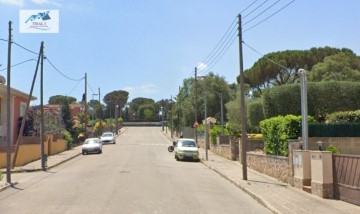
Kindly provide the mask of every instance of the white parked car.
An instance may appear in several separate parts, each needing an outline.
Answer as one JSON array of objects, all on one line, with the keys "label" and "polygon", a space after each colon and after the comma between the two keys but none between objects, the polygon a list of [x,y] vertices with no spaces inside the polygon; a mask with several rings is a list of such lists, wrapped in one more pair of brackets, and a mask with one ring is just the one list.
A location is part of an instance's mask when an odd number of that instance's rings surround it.
[{"label": "white parked car", "polygon": [[85,140],[82,146],[82,154],[84,155],[90,153],[98,153],[98,154],[102,153],[102,144],[99,140],[98,138],[89,138]]},{"label": "white parked car", "polygon": [[197,144],[196,144],[195,140],[191,139],[183,138],[181,138],[177,140],[175,147],[175,159],[178,160],[190,159],[191,160],[200,161],[199,157],[199,153]]},{"label": "white parked car", "polygon": [[100,138],[101,143],[105,144],[106,143],[110,143],[114,144],[116,143],[116,139],[114,133],[110,132],[105,132],[105,134],[104,132]]}]

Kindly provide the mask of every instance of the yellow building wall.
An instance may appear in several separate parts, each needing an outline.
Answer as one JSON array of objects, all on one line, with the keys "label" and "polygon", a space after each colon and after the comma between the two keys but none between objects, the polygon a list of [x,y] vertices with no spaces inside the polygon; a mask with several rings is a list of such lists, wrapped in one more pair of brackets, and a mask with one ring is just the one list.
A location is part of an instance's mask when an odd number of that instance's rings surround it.
[{"label": "yellow building wall", "polygon": [[[15,166],[22,166],[33,161],[38,160],[41,158],[41,151],[40,144],[26,144],[24,145],[20,145],[19,148],[18,154]],[[57,141],[52,141],[52,137],[46,137],[46,141],[44,144],[44,148],[45,154],[52,155],[65,151],[67,149],[67,145],[66,141],[62,139],[58,139]],[[6,168],[6,152],[1,152],[0,155],[0,168]],[[13,152],[11,155],[11,161],[13,160],[14,154]],[[51,151],[49,151],[49,147],[48,146],[50,142],[51,146],[50,144]]]}]

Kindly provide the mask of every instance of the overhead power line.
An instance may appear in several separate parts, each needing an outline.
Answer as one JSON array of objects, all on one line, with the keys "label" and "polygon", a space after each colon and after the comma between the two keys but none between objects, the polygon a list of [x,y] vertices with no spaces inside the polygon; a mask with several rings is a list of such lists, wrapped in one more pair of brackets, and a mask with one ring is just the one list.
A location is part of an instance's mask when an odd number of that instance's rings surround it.
[{"label": "overhead power line", "polygon": [[40,54],[38,53],[36,53],[36,52],[24,47],[24,46],[21,45],[15,42],[12,42],[12,43],[21,48],[27,51],[36,55]]},{"label": "overhead power line", "polygon": [[279,0],[278,0],[264,10],[254,17],[248,21],[243,24],[242,26],[244,26],[254,20],[258,17],[260,16],[270,9],[278,3],[281,1]]},{"label": "overhead power line", "polygon": [[251,7],[251,6],[257,2],[259,0],[256,0],[253,2],[240,12],[240,14],[241,14]]},{"label": "overhead power line", "polygon": [[242,17],[244,19],[248,16],[250,15],[257,10],[267,2],[270,0],[266,0],[263,2],[250,12]]},{"label": "overhead power line", "polygon": [[87,81],[87,85],[94,94],[96,93]]},{"label": "overhead power line", "polygon": [[254,48],[249,45],[243,41],[242,43],[250,49],[264,58],[269,61],[276,65],[277,65],[282,68],[286,70],[290,69],[286,67],[271,59],[258,51]]},{"label": "overhead power line", "polygon": [[76,87],[77,89],[77,87],[83,79],[82,79],[80,80],[76,83],[76,84],[67,95],[68,96],[70,96],[75,89]]},{"label": "overhead power line", "polygon": [[[236,17],[228,28],[225,33],[220,40],[212,50],[208,56],[202,61],[201,62],[205,64],[206,64],[208,60],[210,61],[217,53],[221,47],[234,29],[234,23],[236,23]],[[232,29],[230,33],[229,32],[230,29]],[[199,67],[200,71],[202,68]],[[226,36],[226,39],[225,38]]]},{"label": "overhead power line", "polygon": [[69,80],[74,81],[79,81],[85,78],[83,77],[79,79],[74,79],[69,77],[63,73],[57,68],[56,68],[52,62],[50,61],[48,57],[46,57],[46,59],[53,68],[64,77]]},{"label": "overhead power line", "polygon": [[282,7],[278,10],[266,18],[256,24],[251,27],[250,27],[243,31],[243,33],[244,33],[254,28],[262,23],[266,21],[281,11],[287,7],[294,2],[296,1],[294,0],[293,0],[287,4],[286,5]]},{"label": "overhead power line", "polygon": [[[18,63],[10,66],[11,67],[15,67],[19,65],[23,64],[27,62],[34,61],[36,61],[36,58],[31,58],[33,59],[29,59]],[[0,70],[1,71],[7,70],[7,66],[6,68]]]}]

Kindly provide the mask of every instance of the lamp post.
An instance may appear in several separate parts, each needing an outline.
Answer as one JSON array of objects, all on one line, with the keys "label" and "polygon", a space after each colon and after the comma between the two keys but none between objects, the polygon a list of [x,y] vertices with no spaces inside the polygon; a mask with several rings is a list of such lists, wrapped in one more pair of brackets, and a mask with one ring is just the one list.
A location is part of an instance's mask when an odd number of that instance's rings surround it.
[{"label": "lamp post", "polygon": [[118,132],[118,111],[119,105],[114,106],[116,107],[115,110],[115,121],[116,119],[115,123],[116,131],[115,129],[116,133],[117,136]]}]

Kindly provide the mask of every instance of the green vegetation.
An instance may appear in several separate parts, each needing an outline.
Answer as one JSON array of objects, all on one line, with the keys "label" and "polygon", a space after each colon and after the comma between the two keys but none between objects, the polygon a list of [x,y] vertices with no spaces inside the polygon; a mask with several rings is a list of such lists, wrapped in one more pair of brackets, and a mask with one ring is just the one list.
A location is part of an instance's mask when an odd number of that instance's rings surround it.
[{"label": "green vegetation", "polygon": [[[279,116],[267,119],[260,122],[260,126],[262,134],[263,134],[263,138],[265,142],[264,150],[266,154],[274,155],[287,156],[288,154],[288,139],[295,139],[300,136],[301,120],[301,116],[288,115],[286,116]],[[307,119],[311,122],[315,122],[314,118],[310,117]]]},{"label": "green vegetation", "polygon": [[334,145],[330,144],[326,150],[326,151],[330,151],[334,154],[340,154],[340,153],[336,147]]}]

